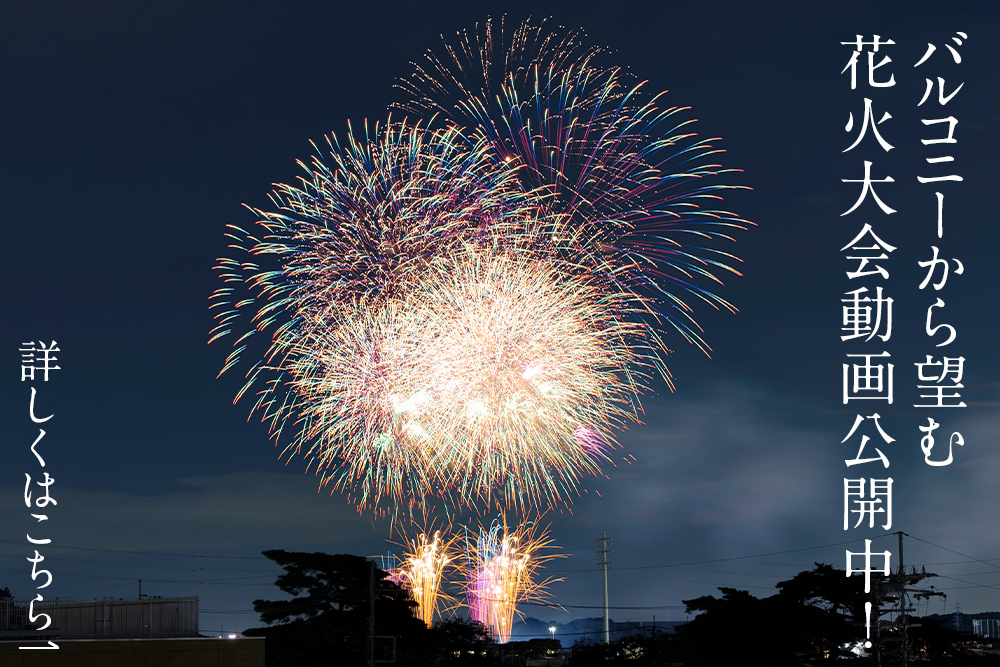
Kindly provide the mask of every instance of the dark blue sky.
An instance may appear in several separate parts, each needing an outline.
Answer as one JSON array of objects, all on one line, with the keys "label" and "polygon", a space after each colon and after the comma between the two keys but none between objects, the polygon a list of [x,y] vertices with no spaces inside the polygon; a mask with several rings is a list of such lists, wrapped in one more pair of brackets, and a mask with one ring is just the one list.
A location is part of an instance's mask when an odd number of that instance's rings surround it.
[{"label": "dark blue sky", "polygon": [[[893,527],[964,556],[918,542],[907,544],[906,560],[952,577],[935,582],[950,598],[929,611],[998,609],[1000,539],[994,529],[1000,494],[996,251],[1000,237],[991,200],[998,177],[997,9],[980,2],[663,3],[506,3],[491,11],[515,22],[531,15],[585,30],[607,56],[693,112],[700,134],[723,137],[724,165],[744,169],[740,182],[754,189],[727,197],[727,206],[759,224],[733,246],[745,275],[718,290],[742,312],[697,314],[714,352],[711,360],[681,340],[672,341],[676,394],[661,386],[644,402],[647,423],[621,435],[622,453],[639,459],[609,470],[568,513],[548,515],[558,543],[572,556],[549,569],[567,578],[554,589],[561,604],[585,607],[600,604],[595,540],[604,529],[613,539],[612,601],[615,619],[681,618],[679,602],[727,584],[766,596],[775,582],[821,561],[843,566],[844,546],[698,565],[688,563],[796,550],[846,541],[860,549],[867,532],[842,530],[843,439],[857,414],[878,411],[895,442],[887,448],[896,490]],[[252,623],[251,600],[272,595],[273,567],[255,555],[268,548],[375,554],[385,550],[388,524],[357,516],[342,497],[317,493],[302,461],[281,462],[264,426],[247,420],[249,404],[231,405],[240,378],[215,379],[228,349],[207,344],[215,258],[226,254],[225,225],[254,222],[242,205],[266,206],[271,183],[292,181],[312,141],[353,121],[381,119],[398,94],[392,86],[429,47],[492,13],[468,3],[188,2],[9,3],[0,9],[0,186],[4,235],[2,311],[3,474],[0,478],[0,571],[16,595],[33,595],[24,536],[31,520],[21,498],[25,472],[35,474],[27,386],[19,382],[19,343],[41,339],[60,342],[62,370],[37,388],[54,415],[45,441],[59,505],[48,524],[54,595],[128,595],[142,577],[144,593],[201,595],[204,628]],[[845,354],[857,350],[840,341],[841,296],[852,288],[841,251],[866,221],[898,249],[889,261],[895,322],[888,349],[896,362],[896,401],[892,406],[842,405],[840,374]],[[949,154],[963,183],[945,183],[947,229],[940,242],[934,235],[934,186],[917,183],[934,153],[918,106],[926,75],[966,85],[946,109],[960,121]],[[965,410],[917,411],[913,362],[942,353],[965,357]],[[897,86],[872,93],[850,89],[844,69],[855,34],[889,37]],[[967,441],[947,469],[924,466],[917,427],[930,415]],[[850,112],[859,120],[866,94],[894,117],[879,127],[896,148],[887,155],[869,140],[844,155],[854,136],[843,130]],[[932,244],[967,267],[938,294],[917,290]],[[896,179],[877,191],[898,213],[884,217],[869,200],[852,216],[840,217],[856,200],[863,159],[874,160],[873,176]],[[959,331],[955,344],[936,350],[924,332],[925,309],[939,295],[946,301],[945,320]],[[968,34],[956,66],[943,46],[958,30]],[[920,70],[912,68],[930,41],[940,49]],[[878,549],[895,548],[894,538],[875,541]],[[572,616],[597,615],[597,610],[571,608]]]}]

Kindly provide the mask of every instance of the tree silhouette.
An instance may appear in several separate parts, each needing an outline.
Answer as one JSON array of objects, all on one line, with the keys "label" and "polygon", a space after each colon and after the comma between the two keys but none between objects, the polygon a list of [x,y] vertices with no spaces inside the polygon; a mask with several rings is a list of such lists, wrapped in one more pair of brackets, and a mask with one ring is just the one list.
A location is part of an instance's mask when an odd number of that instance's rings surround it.
[{"label": "tree silhouette", "polygon": [[[290,600],[254,600],[254,607],[267,627],[248,630],[246,636],[265,636],[268,667],[307,667],[332,664],[363,665],[366,659],[371,563],[363,557],[346,554],[305,553],[270,550],[262,554],[284,568],[275,583],[282,591],[294,597]],[[396,638],[397,651],[414,654],[423,652],[428,629],[411,612],[416,605],[405,590],[390,581],[386,572],[375,568],[375,635]],[[387,651],[386,640],[380,640],[377,652]],[[396,664],[407,664],[404,659]]]}]

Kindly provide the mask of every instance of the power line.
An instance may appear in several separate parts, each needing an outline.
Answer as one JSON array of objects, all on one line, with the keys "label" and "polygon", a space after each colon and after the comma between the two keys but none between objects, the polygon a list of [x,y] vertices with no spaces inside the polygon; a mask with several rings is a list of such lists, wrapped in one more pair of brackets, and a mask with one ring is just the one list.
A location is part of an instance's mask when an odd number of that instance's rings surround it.
[{"label": "power line", "polygon": [[[682,568],[695,565],[734,561],[804,552],[857,543],[856,539],[839,542],[802,548],[732,557],[711,559],[678,563],[624,567],[615,567],[616,571],[627,571],[674,568]],[[556,574],[579,572],[592,572],[592,569],[579,569],[577,570],[546,570],[547,573]],[[874,539],[891,535],[895,533],[888,533],[876,536]]]},{"label": "power line", "polygon": [[979,562],[994,568],[1000,570],[1000,566],[987,560],[980,559],[954,550],[905,533],[902,533],[906,536],[929,545],[949,552],[971,560],[977,562]]},{"label": "power line", "polygon": [[[271,569],[253,569],[222,567],[210,567],[181,565],[139,564],[119,562],[95,561],[82,559],[68,558],[46,557],[46,562],[52,562],[64,564],[79,564],[98,565],[117,568],[121,567],[151,569],[172,570],[182,570],[194,572],[255,572],[265,574],[274,574],[275,570]],[[24,554],[18,554],[0,553],[0,558],[8,558],[25,559]]]},{"label": "power line", "polygon": [[[273,583],[247,584],[232,584],[227,582],[242,581],[250,579],[259,579],[265,577],[272,579],[274,574],[265,574],[230,578],[197,580],[173,579],[162,579],[142,578],[149,583],[200,585],[239,585],[262,586],[271,586]],[[113,580],[125,582],[135,582],[139,579],[133,577],[125,577],[110,575],[66,573],[59,572],[59,577],[90,579]],[[24,573],[25,570],[6,568],[0,568],[2,572]]]},{"label": "power line", "polygon": [[[262,556],[233,556],[190,554],[158,552],[122,550],[65,545],[49,544],[45,549],[64,549],[110,553],[118,553],[136,555],[142,555],[215,559],[261,560],[269,560]],[[0,540],[0,544],[6,544],[23,546],[23,542],[4,540]]]},{"label": "power line", "polygon": [[[954,577],[945,575],[937,575],[943,578],[948,579],[962,583],[969,584],[969,588],[986,588],[1000,591],[1000,586],[984,584],[968,581]],[[954,590],[959,590],[957,589],[951,589]]]}]

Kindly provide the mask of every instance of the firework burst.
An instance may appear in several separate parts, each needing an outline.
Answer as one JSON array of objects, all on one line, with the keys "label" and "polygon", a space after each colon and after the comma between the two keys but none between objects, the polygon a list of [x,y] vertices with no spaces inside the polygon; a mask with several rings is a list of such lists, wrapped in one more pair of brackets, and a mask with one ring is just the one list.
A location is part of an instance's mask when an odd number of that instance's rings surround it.
[{"label": "firework burst", "polygon": [[466,533],[466,599],[471,618],[482,623],[490,629],[499,644],[509,641],[514,617],[517,612],[517,605],[526,602],[544,602],[548,597],[547,587],[559,579],[539,579],[540,572],[545,563],[561,555],[552,552],[553,546],[547,530],[536,523],[529,523],[513,528],[504,525],[504,519],[499,519],[488,529],[482,527],[474,534]]},{"label": "firework burst", "polygon": [[[486,503],[548,507],[567,501],[583,474],[597,474],[606,449],[590,446],[599,439],[614,446],[613,432],[637,414],[634,399],[646,379],[631,368],[643,338],[618,312],[614,294],[536,251],[542,194],[522,189],[512,169],[497,169],[485,142],[462,142],[458,131],[430,132],[415,127],[389,126],[367,143],[350,136],[346,149],[331,139],[328,159],[313,158],[299,186],[278,186],[274,196],[278,212],[259,211],[261,238],[233,229],[247,258],[219,260],[227,286],[216,294],[220,314],[216,337],[231,335],[235,321],[246,312],[254,326],[238,339],[225,368],[237,363],[256,333],[270,333],[269,348],[250,370],[242,394],[256,387],[256,406],[277,437],[288,431],[285,453],[306,456],[326,486],[350,492],[358,507],[424,505],[429,495],[445,496],[455,505]],[[247,299],[234,296],[240,286],[250,292]]]},{"label": "firework burst", "polygon": [[390,550],[385,556],[380,556],[381,564],[381,569],[385,571],[388,575],[387,580],[401,587],[405,579],[399,560]]},{"label": "firework burst", "polygon": [[[471,144],[455,129],[433,132],[418,126],[390,122],[374,129],[373,135],[359,138],[349,130],[344,147],[333,135],[326,137],[328,153],[314,155],[310,163],[299,163],[305,172],[298,185],[277,185],[271,199],[278,211],[252,210],[260,218],[254,235],[230,224],[233,247],[256,261],[221,258],[217,267],[226,285],[212,296],[220,310],[211,340],[229,335],[238,316],[250,312],[253,328],[237,339],[226,368],[238,361],[245,342],[257,332],[276,331],[276,338],[293,329],[300,338],[304,329],[321,328],[340,315],[337,306],[349,302],[375,307],[408,290],[411,273],[458,248],[480,243],[493,246],[505,238],[519,238],[519,226],[533,217],[535,202],[522,194],[512,169],[496,169],[489,158],[490,147],[481,141]],[[240,299],[236,291],[245,286],[250,298]],[[270,271],[259,263],[274,258]],[[279,356],[281,345],[272,347],[271,357]]]},{"label": "firework burst", "polygon": [[737,187],[718,183],[713,177],[732,171],[712,162],[720,150],[714,147],[715,139],[698,138],[683,107],[663,106],[664,94],[650,95],[619,68],[598,67],[599,49],[587,47],[580,32],[526,23],[507,33],[502,22],[487,21],[475,30],[462,33],[439,54],[432,52],[400,86],[409,98],[395,106],[426,118],[435,114],[492,144],[497,161],[516,166],[523,185],[530,189],[544,187],[549,193],[544,205],[550,223],[541,237],[549,254],[580,271],[601,278],[624,302],[621,308],[645,328],[645,358],[670,383],[664,337],[669,328],[707,353],[709,349],[692,314],[691,299],[735,312],[735,307],[700,284],[722,284],[719,275],[738,272],[730,265],[739,259],[715,246],[718,241],[731,241],[730,231],[753,224],[715,206],[725,190]]},{"label": "firework burst", "polygon": [[588,46],[580,33],[525,23],[510,33],[489,21],[431,59],[400,85],[412,98],[398,106],[443,128],[391,121],[339,141],[334,137],[307,163],[297,185],[276,185],[270,211],[252,208],[259,221],[251,231],[230,227],[235,257],[218,260],[225,285],[214,294],[217,323],[211,339],[228,338],[235,343],[222,372],[250,358],[246,381],[237,396],[253,395],[255,409],[289,456],[302,455],[330,491],[344,490],[359,509],[374,508],[395,516],[403,506],[423,510],[437,497],[447,505],[547,509],[570,502],[583,477],[599,474],[619,431],[641,414],[638,398],[658,374],[673,387],[666,363],[668,335],[672,330],[707,352],[689,301],[736,310],[701,284],[718,282],[736,259],[715,246],[749,223],[713,205],[730,186],[717,183],[716,147],[691,132],[682,108],[662,106],[663,95],[649,96],[619,69],[598,66],[599,50]]},{"label": "firework burst", "polygon": [[398,583],[409,591],[418,605],[416,615],[430,627],[433,623],[435,614],[441,602],[455,602],[443,589],[444,579],[443,575],[446,568],[457,567],[455,545],[458,536],[443,538],[440,531],[434,531],[433,536],[429,538],[427,533],[422,532],[415,538],[406,540],[401,564],[394,573],[399,579]]},{"label": "firework burst", "polygon": [[613,445],[615,432],[636,416],[631,401],[645,380],[629,367],[634,356],[630,329],[615,317],[602,293],[582,281],[565,279],[553,266],[529,256],[468,252],[453,254],[434,269],[422,272],[408,297],[389,301],[383,309],[355,308],[344,326],[309,329],[314,334],[296,339],[286,355],[289,390],[298,397],[295,409],[303,429],[294,436],[321,471],[324,485],[355,490],[360,505],[423,503],[428,495],[450,496],[457,505],[487,504],[549,507],[568,501],[582,475],[596,475],[606,452],[589,445],[600,438]]}]

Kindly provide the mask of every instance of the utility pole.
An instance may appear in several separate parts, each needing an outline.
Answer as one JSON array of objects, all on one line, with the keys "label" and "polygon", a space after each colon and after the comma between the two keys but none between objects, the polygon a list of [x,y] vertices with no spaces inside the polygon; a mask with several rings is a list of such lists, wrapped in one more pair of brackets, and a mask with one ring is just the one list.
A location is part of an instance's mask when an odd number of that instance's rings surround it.
[{"label": "utility pole", "polygon": [[901,531],[897,531],[898,541],[898,560],[899,564],[898,569],[898,574],[903,575],[904,573],[903,548],[903,537],[904,533]]},{"label": "utility pole", "polygon": [[652,636],[652,650],[653,664],[656,664],[658,656],[658,648],[657,635],[656,620],[655,613],[653,616],[651,638]]},{"label": "utility pole", "polygon": [[910,648],[909,642],[910,610],[908,603],[907,592],[904,579],[905,575],[905,569],[903,557],[903,532],[897,530],[899,559],[898,576],[901,582],[899,601],[899,611],[896,618],[900,636],[900,655],[902,667],[908,667]]},{"label": "utility pole", "polygon": [[142,582],[141,577],[138,581],[138,600],[140,615],[140,636],[142,636],[145,625],[145,618],[144,609],[142,603],[142,597],[141,586]]},{"label": "utility pole", "polygon": [[603,572],[603,644],[609,644],[609,609],[608,586],[608,567],[612,564],[607,558],[611,551],[608,547],[608,543],[612,540],[606,536],[606,531],[602,531],[602,537],[597,540],[601,548],[597,551],[600,558],[599,567]]},{"label": "utility pole", "polygon": [[[871,622],[873,626],[873,665],[888,667],[909,667],[912,648],[909,629],[920,626],[912,622],[912,616],[916,609],[911,606],[911,597],[917,601],[933,597],[946,597],[945,593],[935,590],[933,586],[928,589],[916,587],[922,580],[939,575],[927,572],[923,567],[919,573],[914,567],[907,573],[903,557],[903,532],[897,530],[899,564],[895,572],[874,581],[871,595],[872,605]],[[884,614],[892,619],[883,624],[880,620]]]},{"label": "utility pole", "polygon": [[374,667],[374,638],[375,590],[375,564],[373,560],[370,563],[369,599],[368,640],[366,654],[366,663],[367,667]]}]

